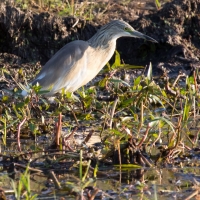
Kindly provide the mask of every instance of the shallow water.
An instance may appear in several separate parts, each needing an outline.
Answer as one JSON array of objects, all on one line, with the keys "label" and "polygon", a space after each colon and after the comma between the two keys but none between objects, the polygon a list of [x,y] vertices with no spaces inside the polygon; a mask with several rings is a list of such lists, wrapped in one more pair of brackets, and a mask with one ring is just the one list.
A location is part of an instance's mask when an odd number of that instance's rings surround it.
[{"label": "shallow water", "polygon": [[[189,196],[193,192],[192,188],[195,184],[195,180],[197,183],[200,179],[199,175],[200,173],[200,168],[167,168],[158,169],[160,168],[151,169],[145,168],[136,170],[122,171],[122,172],[111,169],[103,172],[107,172],[107,177],[98,178],[88,185],[87,187],[92,187],[101,189],[97,194],[95,199],[102,199],[106,200],[111,199],[152,199],[167,200]],[[43,174],[36,175],[31,175],[31,188],[32,192],[38,194],[38,199],[59,199],[59,197],[63,197],[66,199],[75,199],[74,195],[69,195],[67,188],[63,186],[63,190],[55,190],[54,185],[50,179]],[[10,179],[6,173],[1,173],[0,180],[0,187],[4,188],[7,195],[7,199],[13,199],[11,194],[12,190]],[[60,175],[57,174],[58,179],[62,185],[70,181],[73,183],[72,173],[60,173]],[[81,183],[74,181],[74,188]]]}]

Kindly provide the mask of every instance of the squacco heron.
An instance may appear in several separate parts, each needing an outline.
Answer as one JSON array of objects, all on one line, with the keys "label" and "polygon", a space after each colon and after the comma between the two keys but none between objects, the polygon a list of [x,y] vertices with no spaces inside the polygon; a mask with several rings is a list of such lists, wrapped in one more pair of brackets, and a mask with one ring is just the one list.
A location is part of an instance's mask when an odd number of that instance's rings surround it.
[{"label": "squacco heron", "polygon": [[[114,20],[100,28],[96,34],[92,38],[87,41],[80,41],[82,40],[73,41],[67,44],[56,53],[43,67],[36,77],[31,83],[30,85],[34,85],[38,83],[42,88],[42,90],[50,90],[45,96],[52,96],[56,93],[61,92],[64,88],[64,90],[69,92],[73,92],[93,79],[106,64],[110,59],[114,53],[116,46],[116,40],[121,37],[129,37],[142,38],[149,41],[154,42],[158,42],[150,37],[135,30],[127,23],[121,20]],[[21,94],[25,95],[25,93],[24,92]]]}]

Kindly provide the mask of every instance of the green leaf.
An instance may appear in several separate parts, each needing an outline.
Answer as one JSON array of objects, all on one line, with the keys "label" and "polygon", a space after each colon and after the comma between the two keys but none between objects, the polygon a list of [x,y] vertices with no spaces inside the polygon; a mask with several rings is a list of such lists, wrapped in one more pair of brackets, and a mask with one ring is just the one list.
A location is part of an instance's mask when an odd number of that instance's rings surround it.
[{"label": "green leaf", "polygon": [[122,65],[121,64],[120,55],[118,51],[115,51],[115,64],[114,62],[115,67]]},{"label": "green leaf", "polygon": [[93,100],[93,98],[89,96],[87,96],[83,101],[85,108],[89,108],[90,107]]},{"label": "green leaf", "polygon": [[129,87],[131,86],[126,82],[120,79],[109,79],[110,82],[117,83],[121,83]]},{"label": "green leaf", "polygon": [[113,133],[117,136],[121,136],[123,134],[121,132],[115,129],[110,129],[109,132]]},{"label": "green leaf", "polygon": [[41,86],[37,83],[36,85],[32,86],[32,89],[36,92],[34,93],[38,94],[42,87],[43,86]]},{"label": "green leaf", "polygon": [[143,168],[141,166],[133,164],[122,164],[120,165],[113,165],[117,168],[128,169]]},{"label": "green leaf", "polygon": [[30,130],[34,133],[35,133],[36,129],[37,126],[35,124],[31,123],[29,125]]},{"label": "green leaf", "polygon": [[[40,98],[40,100],[44,103],[45,107],[45,111],[46,109],[47,111],[50,106],[49,102],[47,102],[44,98]],[[54,100],[55,100],[55,99],[54,98]]]},{"label": "green leaf", "polygon": [[158,133],[151,133],[151,134],[154,138],[158,138]]},{"label": "green leaf", "polygon": [[99,80],[98,86],[101,87],[105,87],[106,85],[106,83],[108,79],[106,76],[105,78],[100,81]]},{"label": "green leaf", "polygon": [[[168,124],[174,133],[175,133],[174,126],[172,122],[167,119],[163,117],[156,117],[158,118],[154,118],[150,123],[149,121],[149,125],[150,127],[157,126],[158,124],[159,128],[161,126],[162,128],[163,124],[163,123]],[[162,122],[161,124],[160,126],[160,122]]]},{"label": "green leaf", "polygon": [[139,85],[141,80],[141,76],[138,76],[134,81],[134,86],[138,86]]},{"label": "green leaf", "polygon": [[155,102],[153,103],[158,103],[164,107],[163,103],[161,103],[163,102],[159,99],[160,98],[155,95],[150,94],[150,98]]},{"label": "green leaf", "polygon": [[25,105],[25,103],[23,102],[21,102],[16,105],[16,109],[19,109],[24,107]]},{"label": "green leaf", "polygon": [[23,69],[21,67],[18,71],[18,74],[22,76],[23,76],[24,72],[23,74]]},{"label": "green leaf", "polygon": [[27,97],[24,102],[26,104],[28,104],[30,102],[30,98],[28,97]]},{"label": "green leaf", "polygon": [[131,65],[127,64],[122,64],[122,66],[121,64],[119,68],[122,69],[144,69],[144,66]]},{"label": "green leaf", "polygon": [[38,90],[36,93],[40,95],[42,95],[50,92],[50,90]]},{"label": "green leaf", "polygon": [[186,98],[185,103],[183,114],[183,121],[187,121],[187,120],[189,117],[190,108],[190,104],[188,102],[188,98]]},{"label": "green leaf", "polygon": [[160,2],[158,1],[160,0],[155,0],[155,3],[158,10],[161,6]]},{"label": "green leaf", "polygon": [[66,98],[71,99],[73,98],[73,93],[66,91],[63,90],[63,94],[65,94]]},{"label": "green leaf", "polygon": [[4,102],[4,103],[8,101],[9,97],[7,96],[3,96],[2,98],[2,102]]},{"label": "green leaf", "polygon": [[122,107],[126,107],[133,103],[134,103],[135,99],[136,98],[130,98],[122,102]]},{"label": "green leaf", "polygon": [[194,84],[194,77],[192,76],[189,77],[189,82],[190,84]]},{"label": "green leaf", "polygon": [[107,63],[106,66],[108,67],[108,71],[112,70],[111,69],[111,67],[109,63]]}]

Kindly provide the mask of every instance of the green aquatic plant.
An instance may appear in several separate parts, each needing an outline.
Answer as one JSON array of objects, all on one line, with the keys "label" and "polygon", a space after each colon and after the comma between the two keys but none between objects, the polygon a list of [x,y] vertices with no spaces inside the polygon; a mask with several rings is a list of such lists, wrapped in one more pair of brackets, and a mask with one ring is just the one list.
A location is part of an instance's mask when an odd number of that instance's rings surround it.
[{"label": "green aquatic plant", "polygon": [[29,166],[28,165],[24,173],[20,175],[20,177],[18,181],[16,183],[13,179],[12,182],[12,186],[14,190],[15,198],[18,200],[23,199],[21,198],[25,198],[27,200],[32,200],[36,199],[38,195],[36,194],[32,194],[31,189],[30,181],[30,177],[29,170],[28,171]]}]

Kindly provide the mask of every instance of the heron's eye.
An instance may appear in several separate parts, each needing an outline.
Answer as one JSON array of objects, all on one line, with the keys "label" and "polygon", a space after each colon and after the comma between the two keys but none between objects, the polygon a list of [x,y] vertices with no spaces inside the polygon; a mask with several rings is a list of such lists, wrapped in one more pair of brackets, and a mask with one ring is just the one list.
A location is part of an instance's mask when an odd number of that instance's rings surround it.
[{"label": "heron's eye", "polygon": [[130,31],[130,28],[126,27],[123,29],[126,31]]}]

